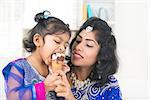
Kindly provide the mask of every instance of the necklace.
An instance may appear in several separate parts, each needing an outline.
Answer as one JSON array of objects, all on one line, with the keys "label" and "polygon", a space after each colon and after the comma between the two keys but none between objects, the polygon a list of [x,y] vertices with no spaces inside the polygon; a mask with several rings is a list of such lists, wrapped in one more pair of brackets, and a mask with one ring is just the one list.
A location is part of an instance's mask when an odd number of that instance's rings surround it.
[{"label": "necklace", "polygon": [[70,78],[72,81],[73,86],[76,88],[77,88],[77,90],[86,88],[91,82],[91,81],[88,77],[86,80],[82,81],[78,80],[75,74],[76,73],[71,72],[71,74]]}]

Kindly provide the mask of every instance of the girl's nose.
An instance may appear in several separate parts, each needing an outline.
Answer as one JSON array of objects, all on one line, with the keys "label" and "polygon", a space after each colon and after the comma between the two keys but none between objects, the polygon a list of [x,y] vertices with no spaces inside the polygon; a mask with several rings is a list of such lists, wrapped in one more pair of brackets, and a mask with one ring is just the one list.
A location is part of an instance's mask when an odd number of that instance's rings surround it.
[{"label": "girl's nose", "polygon": [[62,45],[59,47],[59,51],[63,53],[66,51],[64,50],[66,50],[64,45]]}]

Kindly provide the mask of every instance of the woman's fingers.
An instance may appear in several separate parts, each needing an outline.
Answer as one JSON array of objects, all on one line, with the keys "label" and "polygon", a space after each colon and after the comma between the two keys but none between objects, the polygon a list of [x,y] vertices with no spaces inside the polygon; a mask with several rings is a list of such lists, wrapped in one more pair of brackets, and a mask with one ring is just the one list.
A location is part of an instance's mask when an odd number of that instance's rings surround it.
[{"label": "woman's fingers", "polygon": [[69,85],[69,82],[66,75],[63,71],[59,70],[58,72],[61,77],[63,81],[64,82]]},{"label": "woman's fingers", "polygon": [[56,95],[59,97],[65,97],[66,100],[75,100],[75,99],[72,93],[71,88],[65,86],[65,85],[62,84],[60,85],[55,88]]},{"label": "woman's fingers", "polygon": [[66,92],[66,87],[62,85],[58,85],[55,89],[55,92],[59,93],[62,92]]},{"label": "woman's fingers", "polygon": [[62,69],[65,74],[70,71],[70,67],[66,64],[64,64],[63,67],[63,69]]}]

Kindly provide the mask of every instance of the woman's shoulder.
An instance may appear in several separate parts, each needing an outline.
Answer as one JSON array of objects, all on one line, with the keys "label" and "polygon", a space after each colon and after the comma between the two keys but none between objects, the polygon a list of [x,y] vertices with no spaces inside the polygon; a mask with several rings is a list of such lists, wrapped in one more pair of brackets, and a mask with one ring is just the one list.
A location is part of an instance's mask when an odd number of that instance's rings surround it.
[{"label": "woman's shoulder", "polygon": [[122,100],[122,95],[118,81],[113,75],[112,75],[108,77],[108,82],[105,86],[104,84],[103,90],[104,88],[105,92],[103,92],[109,96],[106,98],[113,99]]},{"label": "woman's shoulder", "polygon": [[113,87],[119,86],[118,81],[113,75],[109,75],[111,76],[108,76],[108,80],[103,86],[99,85],[99,82],[95,82],[94,81],[93,86],[99,86],[99,88]]},{"label": "woman's shoulder", "polygon": [[118,84],[118,80],[114,77],[116,76],[111,75],[109,76],[108,77],[108,84],[115,84],[113,83]]},{"label": "woman's shoulder", "polygon": [[108,81],[102,86],[99,85],[99,82],[96,82],[91,85],[91,88],[95,88],[95,87],[99,90],[101,94],[108,92],[112,90],[114,91],[117,90],[118,91],[119,90],[120,92],[120,89],[117,79],[112,75],[108,77]]},{"label": "woman's shoulder", "polygon": [[112,75],[110,75],[109,77],[108,75],[108,79],[107,83],[104,84],[101,88],[105,90],[109,89],[109,90],[113,88],[119,88],[118,80]]},{"label": "woman's shoulder", "polygon": [[[108,77],[108,82],[106,83],[102,86],[98,85],[97,90],[99,91],[98,96],[99,94],[98,98],[101,97],[105,97],[106,99],[106,97],[110,99],[114,98],[118,100],[121,100],[122,96],[119,85],[117,79],[113,76],[112,75]],[[93,86],[95,87],[98,83],[95,83]]]}]

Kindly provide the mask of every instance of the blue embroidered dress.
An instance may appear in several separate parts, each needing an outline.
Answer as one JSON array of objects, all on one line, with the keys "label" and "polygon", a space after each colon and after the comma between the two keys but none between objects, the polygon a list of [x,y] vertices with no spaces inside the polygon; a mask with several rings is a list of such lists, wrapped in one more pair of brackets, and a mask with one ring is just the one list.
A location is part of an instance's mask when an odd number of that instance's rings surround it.
[{"label": "blue embroidered dress", "polygon": [[[6,99],[15,100],[36,100],[36,93],[34,85],[36,83],[42,82],[45,78],[38,73],[35,68],[31,66],[25,58],[20,58],[22,59],[18,59],[9,63],[3,70],[3,74],[5,79],[5,83],[7,83],[5,85],[6,89],[5,87],[6,94],[8,98]],[[46,94],[46,100],[57,100],[57,99],[54,92],[50,92]]]},{"label": "blue embroidered dress", "polygon": [[79,89],[75,87],[72,87],[72,91],[77,100],[122,100],[122,97],[120,89],[117,81],[115,77],[113,76],[109,76],[108,79],[109,79],[108,84],[107,82],[104,86],[100,87],[101,86],[97,87],[96,87],[98,83],[96,82],[92,82],[83,88],[79,88]]}]

